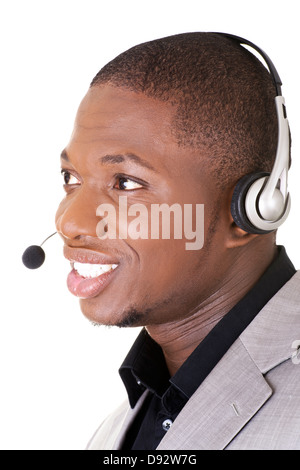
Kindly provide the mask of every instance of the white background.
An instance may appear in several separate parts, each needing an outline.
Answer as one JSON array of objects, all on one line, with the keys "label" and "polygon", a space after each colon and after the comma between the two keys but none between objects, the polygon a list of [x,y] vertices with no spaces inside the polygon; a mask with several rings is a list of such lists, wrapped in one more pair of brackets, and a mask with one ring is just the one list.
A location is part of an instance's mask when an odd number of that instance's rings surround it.
[{"label": "white background", "polygon": [[299,9],[296,0],[271,0],[244,2],[237,0],[189,0],[113,1],[79,0],[25,1],[1,1],[0,14],[1,61],[0,65],[1,173],[1,243],[0,406],[0,449],[83,449],[100,422],[126,395],[117,370],[139,330],[124,330],[92,326],[82,315],[77,301],[66,289],[66,276],[70,268],[62,255],[62,245],[59,237],[54,237],[45,244],[47,259],[41,270],[29,271],[21,264],[21,254],[28,244],[40,244],[54,229],[54,217],[56,208],[62,196],[59,155],[69,138],[77,108],[93,77],[104,64],[126,49],[138,43],[172,34],[191,31],[221,31],[240,35],[257,44],[269,54],[281,76],[293,138],[293,166],[289,176],[293,204],[289,219],[279,231],[278,242],[283,243],[297,268],[300,264],[298,215],[300,199],[299,176],[300,162],[299,103]]}]

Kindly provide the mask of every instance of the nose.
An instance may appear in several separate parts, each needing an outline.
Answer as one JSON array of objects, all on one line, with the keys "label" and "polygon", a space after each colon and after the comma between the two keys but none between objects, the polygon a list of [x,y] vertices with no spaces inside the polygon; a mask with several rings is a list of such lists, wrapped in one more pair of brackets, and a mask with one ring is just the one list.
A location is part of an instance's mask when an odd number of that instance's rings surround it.
[{"label": "nose", "polygon": [[70,195],[65,198],[61,203],[56,214],[56,226],[57,230],[64,238],[73,239],[77,239],[83,236],[97,237],[96,228],[99,221],[99,216],[96,216],[96,211],[98,204],[88,192],[81,190],[78,194]]}]

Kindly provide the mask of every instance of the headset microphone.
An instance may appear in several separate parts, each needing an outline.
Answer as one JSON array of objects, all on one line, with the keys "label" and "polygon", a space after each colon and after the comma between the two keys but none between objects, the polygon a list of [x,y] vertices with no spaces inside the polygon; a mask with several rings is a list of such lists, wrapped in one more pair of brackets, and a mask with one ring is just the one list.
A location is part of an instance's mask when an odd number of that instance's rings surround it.
[{"label": "headset microphone", "polygon": [[42,247],[43,244],[50,238],[58,232],[54,232],[54,233],[47,237],[41,244],[42,245],[32,245],[27,248],[24,252],[22,257],[22,261],[25,266],[30,269],[36,269],[38,268],[44,263],[45,259],[45,253]]}]

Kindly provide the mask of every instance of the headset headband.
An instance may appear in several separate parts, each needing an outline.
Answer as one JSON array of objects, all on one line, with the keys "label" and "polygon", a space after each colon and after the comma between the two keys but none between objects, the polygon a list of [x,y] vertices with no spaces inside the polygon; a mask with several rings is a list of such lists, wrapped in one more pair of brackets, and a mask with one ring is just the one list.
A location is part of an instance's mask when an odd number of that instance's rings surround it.
[{"label": "headset headband", "polygon": [[269,175],[256,174],[246,175],[238,182],[234,190],[231,211],[234,219],[239,226],[248,232],[261,234],[276,230],[284,221],[287,217],[290,209],[290,199],[288,191],[288,171],[291,163],[290,154],[290,135],[289,126],[286,113],[285,102],[281,90],[282,82],[278,73],[273,63],[267,54],[261,49],[253,43],[241,37],[225,33],[212,33],[226,37],[242,45],[246,45],[257,51],[265,61],[275,86],[276,92],[275,103],[278,121],[278,139],[276,155],[272,170]]},{"label": "headset headband", "polygon": [[253,43],[241,37],[230,34],[224,33],[215,33],[236,41],[242,45],[243,44],[249,46],[255,50],[262,56],[265,61],[267,65],[275,86],[277,96],[282,96],[281,88],[282,84],[282,83],[281,79],[273,63],[269,57],[263,50]]}]

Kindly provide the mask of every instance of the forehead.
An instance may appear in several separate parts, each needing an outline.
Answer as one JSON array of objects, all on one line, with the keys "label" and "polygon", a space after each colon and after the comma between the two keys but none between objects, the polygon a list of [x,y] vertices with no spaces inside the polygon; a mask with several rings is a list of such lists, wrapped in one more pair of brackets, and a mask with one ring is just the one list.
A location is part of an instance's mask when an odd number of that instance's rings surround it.
[{"label": "forehead", "polygon": [[152,166],[168,171],[172,168],[175,171],[182,166],[182,151],[178,148],[176,136],[174,136],[172,123],[177,109],[172,105],[136,92],[107,85],[91,87],[80,104],[75,121],[74,130],[67,148],[68,154],[74,156],[76,160],[84,158],[90,162],[104,155],[135,154],[151,162]]},{"label": "forehead", "polygon": [[151,139],[166,139],[171,141],[175,140],[172,136],[172,122],[176,110],[173,106],[150,97],[145,96],[144,94],[106,85],[107,86],[95,86],[91,87],[80,104],[76,118],[75,127],[83,127],[84,130],[97,133],[107,133],[117,139],[119,136],[132,138],[134,133],[138,132],[138,136]]},{"label": "forehead", "polygon": [[108,85],[91,86],[80,105],[76,117],[73,134],[67,148],[69,154],[82,161],[82,155],[86,163],[95,160],[104,155],[135,154],[150,162],[158,171],[162,171],[171,177],[177,175],[196,176],[199,158],[190,148],[184,148],[178,145],[177,139],[173,127],[174,119],[177,110],[174,105],[133,91]]}]

